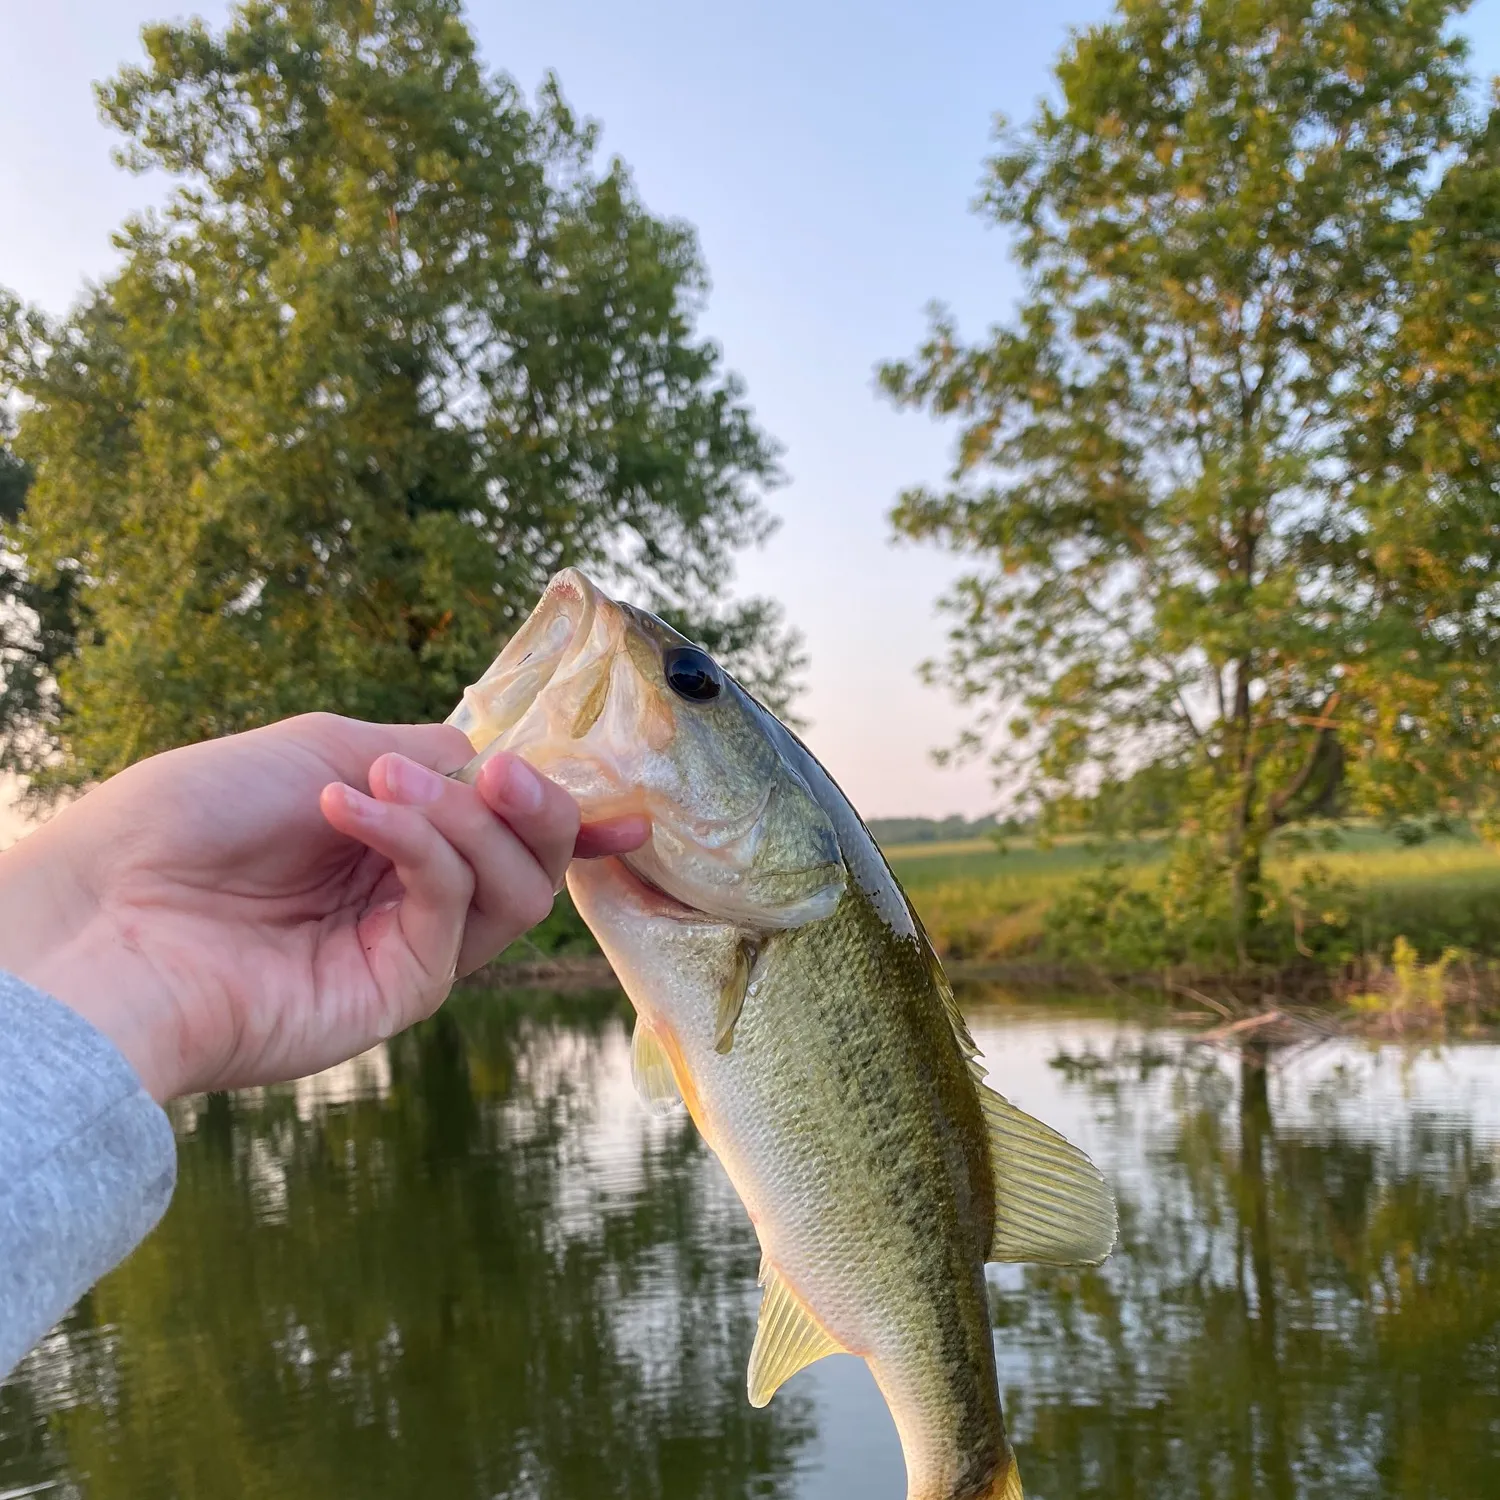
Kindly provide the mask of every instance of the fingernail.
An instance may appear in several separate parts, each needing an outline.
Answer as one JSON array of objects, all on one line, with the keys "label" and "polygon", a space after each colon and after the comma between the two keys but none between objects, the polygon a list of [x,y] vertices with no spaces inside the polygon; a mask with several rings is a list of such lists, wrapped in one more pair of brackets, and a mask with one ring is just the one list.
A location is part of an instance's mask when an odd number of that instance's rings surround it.
[{"label": "fingernail", "polygon": [[439,799],[446,789],[447,780],[433,770],[403,756],[392,754],[387,762],[385,776],[388,791],[399,801],[413,805],[428,805]]},{"label": "fingernail", "polygon": [[534,813],[540,810],[544,799],[544,789],[540,777],[531,767],[517,757],[508,756],[503,760],[497,790],[502,800],[517,811]]}]

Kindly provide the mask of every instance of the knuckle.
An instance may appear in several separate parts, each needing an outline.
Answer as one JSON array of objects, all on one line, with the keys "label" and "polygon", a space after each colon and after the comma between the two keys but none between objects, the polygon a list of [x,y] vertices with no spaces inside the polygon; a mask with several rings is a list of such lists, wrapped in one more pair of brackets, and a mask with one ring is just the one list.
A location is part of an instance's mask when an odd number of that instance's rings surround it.
[{"label": "knuckle", "polygon": [[541,879],[528,881],[514,894],[510,904],[513,917],[528,929],[536,926],[550,914],[553,904],[553,892]]},{"label": "knuckle", "polygon": [[453,979],[449,977],[434,985],[423,995],[419,1009],[419,1018],[424,1020],[435,1014],[446,1000],[453,987]]},{"label": "knuckle", "polygon": [[451,866],[444,862],[453,886],[453,895],[456,901],[460,901],[466,906],[474,901],[479,891],[479,882],[471,866],[462,857],[455,857]]},{"label": "knuckle", "polygon": [[293,717],[283,722],[283,727],[289,731],[318,736],[330,735],[343,727],[345,721],[339,715],[326,711],[311,711]]}]

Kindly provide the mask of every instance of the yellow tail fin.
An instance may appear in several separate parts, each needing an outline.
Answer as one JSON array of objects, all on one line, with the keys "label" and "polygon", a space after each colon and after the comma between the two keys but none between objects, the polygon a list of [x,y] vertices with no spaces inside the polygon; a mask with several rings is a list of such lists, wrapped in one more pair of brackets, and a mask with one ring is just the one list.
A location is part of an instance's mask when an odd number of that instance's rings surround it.
[{"label": "yellow tail fin", "polygon": [[1014,1453],[1009,1452],[1003,1469],[996,1475],[993,1485],[977,1500],[1024,1500],[1018,1465]]},{"label": "yellow tail fin", "polygon": [[984,1482],[984,1489],[974,1489],[972,1481],[966,1481],[957,1489],[949,1489],[945,1483],[936,1488],[912,1489],[907,1498],[942,1495],[947,1500],[1024,1500],[1018,1465],[1013,1451],[1007,1451],[1006,1457],[988,1482]]}]

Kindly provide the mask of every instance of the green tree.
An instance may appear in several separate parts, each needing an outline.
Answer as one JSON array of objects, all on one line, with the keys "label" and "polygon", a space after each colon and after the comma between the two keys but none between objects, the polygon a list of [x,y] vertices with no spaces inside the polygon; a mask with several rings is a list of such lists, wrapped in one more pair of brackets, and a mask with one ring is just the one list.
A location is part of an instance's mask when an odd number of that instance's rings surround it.
[{"label": "green tree", "polygon": [[1500,578],[1500,339],[1500,113],[1492,113],[1482,129],[1448,167],[1412,236],[1403,297],[1389,360],[1368,387],[1366,412],[1351,434],[1369,547],[1346,558],[1346,587],[1366,589],[1381,633],[1379,648],[1359,664],[1360,752],[1352,761],[1364,803],[1396,820],[1474,817],[1492,835],[1500,826]]},{"label": "green tree", "polygon": [[[57,716],[55,669],[76,645],[75,575],[68,568],[33,572],[22,559],[19,540],[33,472],[13,451],[14,416],[0,399],[0,766],[30,775],[45,767],[51,751],[49,728]],[[22,315],[15,301],[0,291],[0,338],[4,337]]]},{"label": "green tree", "polygon": [[164,211],[128,220],[119,236],[123,267],[63,321],[14,320],[0,346],[0,379],[19,397],[16,447],[34,476],[19,540],[31,570],[73,569],[91,629],[59,671],[61,740],[73,777],[105,775],[143,753],[316,706],[377,718],[443,716],[558,566],[581,563],[639,594],[711,617],[734,551],[769,529],[761,493],[776,478],[775,455],[714,346],[693,331],[707,279],[690,228],[648,214],[619,160],[597,166],[597,127],[575,117],[550,78],[531,104],[508,78],[485,74],[455,0],[245,0],[220,34],[197,22],[146,29],[146,61],[98,89],[102,113],[124,134],[123,163],[169,173],[179,184]]},{"label": "green tree", "polygon": [[[1036,800],[1120,778],[1145,762],[1190,767],[1184,847],[1193,882],[1222,892],[1221,928],[1242,961],[1252,958],[1267,899],[1261,857],[1275,830],[1331,808],[1349,756],[1369,755],[1383,713],[1406,734],[1418,693],[1392,716],[1372,695],[1383,674],[1414,672],[1413,643],[1450,604],[1446,580],[1408,566],[1407,539],[1433,478],[1422,466],[1397,503],[1385,469],[1411,469],[1404,390],[1392,385],[1383,454],[1368,451],[1373,392],[1397,365],[1424,213],[1445,161],[1471,144],[1463,40],[1449,29],[1465,0],[1122,0],[1113,19],[1075,36],[1056,67],[1059,94],[1023,131],[1002,127],[984,177],[980,211],[1012,232],[1026,286],[1014,320],[969,344],[941,309],[915,359],[885,365],[880,378],[895,400],[962,423],[951,485],[905,492],[893,515],[899,534],[943,542],[975,563],[945,601],[953,617],[950,654],[936,670],[981,709],[969,744],[998,741],[999,772]],[[1488,619],[1473,628],[1493,645]]]}]

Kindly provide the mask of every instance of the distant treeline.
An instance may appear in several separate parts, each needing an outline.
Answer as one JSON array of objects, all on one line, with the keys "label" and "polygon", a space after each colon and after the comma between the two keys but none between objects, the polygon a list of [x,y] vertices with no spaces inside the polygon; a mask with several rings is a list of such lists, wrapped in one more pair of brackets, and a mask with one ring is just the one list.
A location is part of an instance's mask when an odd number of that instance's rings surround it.
[{"label": "distant treeline", "polygon": [[974,820],[956,816],[941,819],[919,818],[885,818],[868,820],[869,830],[882,847],[915,843],[943,842],[1010,835],[1023,831],[1015,819],[1000,821],[993,813]]}]

